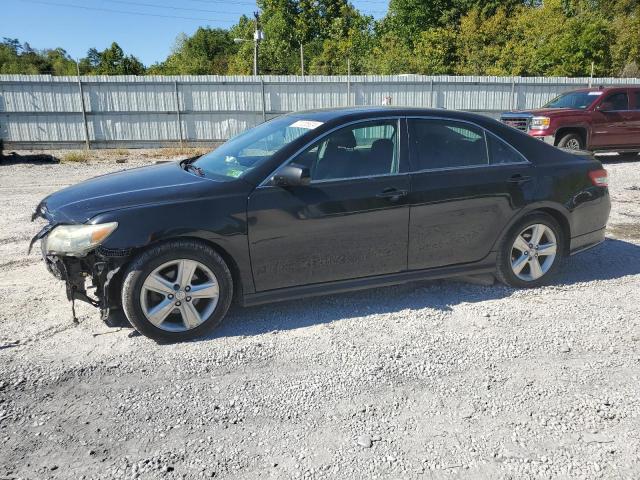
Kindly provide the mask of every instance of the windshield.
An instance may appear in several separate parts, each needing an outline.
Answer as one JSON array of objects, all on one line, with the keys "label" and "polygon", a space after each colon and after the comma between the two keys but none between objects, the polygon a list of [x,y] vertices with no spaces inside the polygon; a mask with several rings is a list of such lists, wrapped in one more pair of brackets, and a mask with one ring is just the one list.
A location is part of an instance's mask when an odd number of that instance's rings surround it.
[{"label": "windshield", "polygon": [[590,92],[572,92],[563,94],[546,104],[543,108],[562,108],[581,109],[585,109],[593,103],[602,93],[601,91],[592,91]]},{"label": "windshield", "polygon": [[266,160],[279,150],[299,137],[322,124],[322,122],[301,119],[293,116],[283,116],[275,119],[248,130],[232,138],[211,152],[200,157],[193,163],[204,171],[205,176],[218,176],[230,178],[239,178]]}]

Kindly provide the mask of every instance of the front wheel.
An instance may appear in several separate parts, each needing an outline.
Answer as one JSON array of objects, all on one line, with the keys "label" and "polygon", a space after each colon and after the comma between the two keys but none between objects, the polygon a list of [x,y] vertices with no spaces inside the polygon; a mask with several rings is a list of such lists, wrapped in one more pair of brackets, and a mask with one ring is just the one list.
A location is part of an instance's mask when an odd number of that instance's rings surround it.
[{"label": "front wheel", "polygon": [[153,339],[165,341],[181,341],[199,337],[211,331],[221,323],[231,303],[233,288],[232,278],[228,267],[222,258],[209,246],[193,240],[176,240],[159,245],[144,252],[133,261],[125,274],[122,289],[122,304],[127,317],[133,326],[142,334]]},{"label": "front wheel", "polygon": [[561,148],[564,148],[572,150],[583,150],[585,146],[582,138],[579,134],[573,133],[569,133],[562,136],[559,140],[557,146]]},{"label": "front wheel", "polygon": [[537,287],[546,283],[558,269],[562,259],[564,250],[564,237],[560,226],[554,218],[544,213],[528,215],[511,228],[504,237],[499,248],[498,254],[496,275],[501,282],[512,287],[527,288]]}]

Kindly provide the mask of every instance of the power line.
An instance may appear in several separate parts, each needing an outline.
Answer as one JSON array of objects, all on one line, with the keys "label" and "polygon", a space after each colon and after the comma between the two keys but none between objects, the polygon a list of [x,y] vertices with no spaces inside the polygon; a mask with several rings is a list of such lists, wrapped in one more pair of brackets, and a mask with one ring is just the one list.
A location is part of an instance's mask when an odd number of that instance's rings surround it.
[{"label": "power line", "polygon": [[70,4],[40,0],[20,0],[20,1],[60,7],[81,9],[86,10],[99,11],[129,15],[133,15],[162,18],[175,19],[195,20],[202,22],[222,23],[231,24],[236,24],[238,21],[191,17],[172,15],[167,15],[145,12],[138,12],[112,9]]},{"label": "power line", "polygon": [[161,8],[175,10],[187,10],[191,11],[212,13],[230,15],[230,14],[239,15],[246,12],[234,12],[205,9],[182,7],[178,7],[148,3],[139,2],[123,0],[106,0],[111,2],[130,5],[157,8]]}]

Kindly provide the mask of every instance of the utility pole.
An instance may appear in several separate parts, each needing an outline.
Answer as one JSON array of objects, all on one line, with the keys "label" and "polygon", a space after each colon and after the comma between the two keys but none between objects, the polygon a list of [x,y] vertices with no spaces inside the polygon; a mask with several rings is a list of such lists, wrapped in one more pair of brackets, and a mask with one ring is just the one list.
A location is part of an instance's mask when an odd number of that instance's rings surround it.
[{"label": "utility pole", "polygon": [[300,58],[301,72],[301,76],[304,76],[304,55],[303,44],[304,43],[300,42]]},{"label": "utility pole", "polygon": [[83,122],[84,131],[85,147],[88,151],[90,148],[90,141],[87,120],[86,107],[84,99],[84,94],[82,84],[80,77],[79,62],[75,60],[76,65],[77,81],[79,92],[79,96]]},{"label": "utility pole", "polygon": [[254,43],[254,61],[253,72],[254,76],[258,76],[258,61],[259,43],[264,37],[264,33],[260,30],[259,17],[259,12],[255,11],[254,14],[255,20]]}]

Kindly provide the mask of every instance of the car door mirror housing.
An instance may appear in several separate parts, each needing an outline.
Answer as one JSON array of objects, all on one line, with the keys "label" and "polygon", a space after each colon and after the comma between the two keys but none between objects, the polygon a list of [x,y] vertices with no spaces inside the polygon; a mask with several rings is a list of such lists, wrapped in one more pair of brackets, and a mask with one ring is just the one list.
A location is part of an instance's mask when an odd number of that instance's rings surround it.
[{"label": "car door mirror housing", "polygon": [[271,184],[282,187],[291,186],[295,186],[308,185],[311,180],[310,172],[309,168],[293,164],[285,166],[277,171],[272,178]]}]

